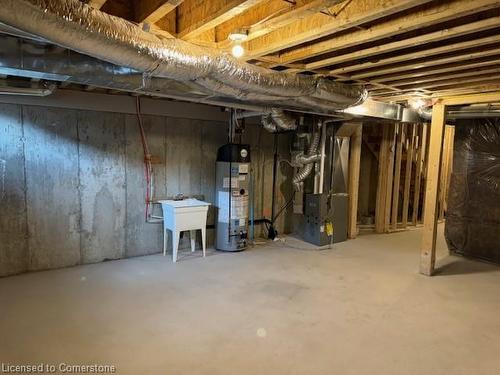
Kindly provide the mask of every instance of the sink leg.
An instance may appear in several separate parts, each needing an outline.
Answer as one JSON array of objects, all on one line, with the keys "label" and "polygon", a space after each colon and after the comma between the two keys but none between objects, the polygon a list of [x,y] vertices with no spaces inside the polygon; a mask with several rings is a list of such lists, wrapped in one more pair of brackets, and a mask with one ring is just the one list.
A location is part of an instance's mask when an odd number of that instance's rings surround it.
[{"label": "sink leg", "polygon": [[204,227],[201,228],[202,236],[202,241],[203,257],[207,256],[206,255],[206,228]]},{"label": "sink leg", "polygon": [[172,240],[173,250],[173,262],[176,262],[177,260],[177,255],[179,242],[180,232],[178,231],[172,231],[173,236]]},{"label": "sink leg", "polygon": [[163,231],[163,256],[166,256],[167,250],[168,235],[167,230],[164,226]]},{"label": "sink leg", "polygon": [[190,235],[191,247],[191,251],[193,252],[195,251],[196,243],[196,230],[190,230]]}]

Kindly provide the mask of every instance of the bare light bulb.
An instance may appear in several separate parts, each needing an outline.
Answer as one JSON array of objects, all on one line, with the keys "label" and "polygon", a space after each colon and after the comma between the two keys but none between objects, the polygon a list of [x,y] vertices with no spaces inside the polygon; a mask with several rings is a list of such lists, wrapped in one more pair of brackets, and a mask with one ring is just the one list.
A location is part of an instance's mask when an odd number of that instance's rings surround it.
[{"label": "bare light bulb", "polygon": [[243,56],[245,51],[244,52],[244,48],[239,44],[237,44],[233,46],[231,51],[233,56],[237,58],[239,58]]}]

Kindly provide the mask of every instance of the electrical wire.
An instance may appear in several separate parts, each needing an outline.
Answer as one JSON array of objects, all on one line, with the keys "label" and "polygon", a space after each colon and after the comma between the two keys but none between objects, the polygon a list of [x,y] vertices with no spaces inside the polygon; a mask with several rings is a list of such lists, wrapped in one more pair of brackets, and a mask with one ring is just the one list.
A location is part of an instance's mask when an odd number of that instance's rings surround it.
[{"label": "electrical wire", "polygon": [[139,128],[141,140],[144,156],[144,164],[146,184],[145,209],[145,217],[146,221],[148,220],[151,201],[152,198],[151,195],[152,184],[151,184],[153,169],[152,171],[151,156],[145,133],[143,124],[140,103],[140,99],[138,95],[136,98],[136,113],[138,121]]}]

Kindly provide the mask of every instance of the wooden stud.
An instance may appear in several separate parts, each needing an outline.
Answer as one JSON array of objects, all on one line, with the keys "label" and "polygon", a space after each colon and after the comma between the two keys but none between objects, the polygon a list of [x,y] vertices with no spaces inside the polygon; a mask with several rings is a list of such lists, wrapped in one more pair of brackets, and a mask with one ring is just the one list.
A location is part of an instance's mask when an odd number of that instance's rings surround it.
[{"label": "wooden stud", "polygon": [[451,176],[453,169],[454,142],[455,128],[455,126],[450,126],[449,129],[448,152],[448,168],[446,178],[445,191],[444,210],[446,211],[447,209],[448,195],[450,187],[451,181]]},{"label": "wooden stud", "polygon": [[422,231],[421,258],[420,265],[420,273],[430,276],[433,274],[435,266],[436,252],[437,217],[438,186],[440,173],[445,115],[445,106],[441,101],[433,105],[429,149],[426,176],[426,193],[424,203],[424,225]]},{"label": "wooden stud", "polygon": [[441,220],[444,218],[444,210],[445,192],[446,180],[445,180],[447,173],[447,163],[448,141],[448,127],[449,126],[445,125],[444,132],[443,141],[440,173],[438,187],[438,219]]},{"label": "wooden stud", "polygon": [[358,200],[359,181],[362,135],[362,123],[356,125],[356,129],[352,134],[350,140],[349,174],[349,182],[348,186],[349,190],[348,194],[349,200],[348,234],[348,238],[354,239],[357,235],[357,222]]},{"label": "wooden stud", "polygon": [[419,142],[417,154],[416,169],[415,179],[414,188],[415,186],[412,219],[412,224],[417,226],[419,218],[420,198],[420,191],[422,179],[423,164],[425,160],[426,147],[427,139],[427,124],[422,124],[420,127],[419,138]]},{"label": "wooden stud", "polygon": [[405,136],[406,124],[399,124],[399,130],[397,134],[396,143],[396,150],[394,172],[393,185],[392,208],[391,223],[391,227],[393,230],[397,229],[398,214],[399,208],[400,179],[403,144],[405,140]]},{"label": "wooden stud", "polygon": [[387,185],[388,165],[389,163],[390,143],[392,129],[390,128],[394,125],[384,125],[378,160],[378,179],[376,201],[375,224],[375,231],[378,233],[384,233],[385,211],[385,205]]},{"label": "wooden stud", "polygon": [[412,130],[407,133],[411,133],[407,150],[406,155],[406,163],[404,185],[403,196],[402,219],[402,224],[403,228],[407,228],[408,216],[409,202],[411,182],[415,141],[416,135],[416,124],[408,125]]},{"label": "wooden stud", "polygon": [[401,131],[400,126],[402,124],[394,124],[392,127],[392,132],[390,141],[389,152],[389,157],[387,171],[387,185],[385,202],[384,221],[384,231],[385,233],[389,232],[390,228],[391,214],[392,201],[393,191],[394,169],[394,159],[396,151],[396,138],[397,134]]}]

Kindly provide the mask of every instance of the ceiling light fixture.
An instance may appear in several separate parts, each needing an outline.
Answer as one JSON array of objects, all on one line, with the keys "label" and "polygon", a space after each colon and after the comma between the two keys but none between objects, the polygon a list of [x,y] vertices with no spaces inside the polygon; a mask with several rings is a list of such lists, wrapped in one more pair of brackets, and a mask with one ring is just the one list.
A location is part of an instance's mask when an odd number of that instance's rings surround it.
[{"label": "ceiling light fixture", "polygon": [[236,44],[232,47],[231,51],[232,55],[237,58],[239,58],[243,56],[245,51],[244,52],[244,48],[240,45],[242,44]]},{"label": "ceiling light fixture", "polygon": [[233,42],[233,46],[231,50],[232,55],[237,58],[239,58],[243,56],[245,52],[244,47],[240,44],[244,41],[247,40],[248,36],[248,31],[244,29],[237,29],[235,30],[229,34],[228,38]]},{"label": "ceiling light fixture", "polygon": [[235,42],[242,42],[248,39],[248,31],[244,29],[237,29],[235,30],[229,34],[228,38],[232,41]]}]

